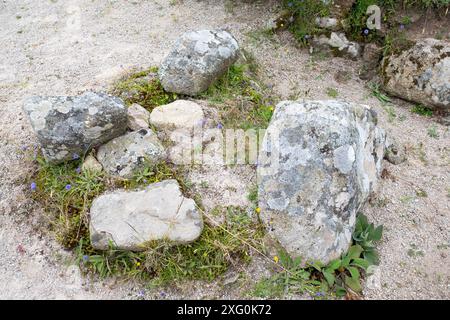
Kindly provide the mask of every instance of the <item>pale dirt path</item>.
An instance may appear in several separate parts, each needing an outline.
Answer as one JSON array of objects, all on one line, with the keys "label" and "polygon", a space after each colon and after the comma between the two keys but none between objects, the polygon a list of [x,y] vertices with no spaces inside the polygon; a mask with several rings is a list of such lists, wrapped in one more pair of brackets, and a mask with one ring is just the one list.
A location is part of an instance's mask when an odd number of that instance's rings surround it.
[{"label": "pale dirt path", "polygon": [[[400,199],[414,191],[409,184],[399,179],[395,182],[383,181],[377,198],[386,199],[384,207],[368,206],[367,213],[377,222],[387,225],[386,235],[380,247],[382,258],[380,288],[366,290],[367,298],[449,298],[449,249],[438,249],[437,245],[450,244],[450,207],[446,189],[450,186],[449,153],[450,147],[448,130],[438,125],[439,139],[431,139],[426,132],[432,121],[411,114],[404,108],[396,108],[397,120],[390,124],[385,113],[376,99],[367,98],[368,92],[354,74],[346,84],[337,83],[332,76],[342,70],[357,71],[357,64],[341,59],[312,62],[306,50],[298,51],[287,34],[276,36],[273,42],[267,40],[255,41],[245,36],[246,32],[264,25],[265,16],[270,16],[270,5],[263,9],[243,4],[232,11],[220,1],[179,1],[179,5],[170,5],[168,0],[123,2],[119,1],[12,1],[0,1],[0,291],[0,298],[42,298],[133,299],[144,286],[131,282],[116,284],[96,282],[81,278],[67,270],[68,255],[48,236],[40,236],[34,229],[43,222],[39,210],[33,207],[23,191],[22,183],[31,163],[20,150],[24,146],[32,147],[35,141],[21,108],[22,99],[31,95],[66,95],[89,89],[103,90],[123,72],[134,66],[147,67],[160,61],[178,35],[191,29],[226,27],[255,54],[257,59],[266,69],[266,79],[283,98],[293,96],[320,99],[326,99],[325,89],[329,86],[337,88],[342,98],[375,106],[381,115],[381,124],[402,141],[411,145],[409,162],[399,166],[387,166],[395,176],[404,177],[427,191],[428,199],[419,198],[405,204]],[[215,284],[203,284],[188,291],[173,290],[169,297],[237,297],[240,289],[226,290]],[[424,251],[424,257],[409,257],[406,252],[412,242]],[[415,149],[421,141],[429,162],[426,166],[419,160],[421,154]],[[163,298],[165,293],[157,292],[147,297]],[[257,260],[249,272],[259,272]]]}]

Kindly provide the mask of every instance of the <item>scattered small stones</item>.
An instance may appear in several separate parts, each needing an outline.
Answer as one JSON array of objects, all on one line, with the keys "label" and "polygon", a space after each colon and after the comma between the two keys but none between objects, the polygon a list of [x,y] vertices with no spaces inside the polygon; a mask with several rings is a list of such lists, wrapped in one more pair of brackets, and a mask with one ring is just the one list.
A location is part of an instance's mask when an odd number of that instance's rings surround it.
[{"label": "scattered small stones", "polygon": [[327,49],[331,48],[335,54],[340,55],[347,56],[353,59],[357,59],[361,54],[361,48],[358,43],[349,41],[346,37],[344,33],[340,32],[341,33],[332,32],[329,38],[324,35],[319,36],[314,38],[312,42],[314,48],[321,50]]},{"label": "scattered small stones", "polygon": [[34,96],[26,100],[23,107],[30,120],[33,129],[37,136],[45,158],[48,162],[59,163],[64,161],[78,159],[92,147],[98,146],[124,133],[127,125],[127,118],[126,107],[121,99],[102,93],[86,92],[81,95],[71,97],[67,96],[47,97]]},{"label": "scattered small stones", "polygon": [[138,104],[134,103],[128,107],[128,128],[134,131],[137,131],[141,129],[147,129],[149,128],[149,124],[150,112]]},{"label": "scattered small stones", "polygon": [[125,178],[132,178],[135,170],[141,167],[144,163],[155,164],[163,160],[165,156],[165,150],[154,132],[149,129],[141,129],[141,130],[128,133],[112,140],[98,149],[97,155],[98,161],[102,164],[105,171],[113,175]]},{"label": "scattered small stones", "polygon": [[262,218],[270,231],[291,255],[310,260],[318,260],[324,263],[336,258],[346,251],[351,243],[356,214],[375,188],[382,169],[382,161],[384,154],[384,131],[377,127],[377,114],[367,107],[340,101],[318,101],[302,102],[285,101],[278,104],[264,138],[259,159],[258,172],[259,202]]},{"label": "scattered small stones", "polygon": [[194,102],[186,100],[177,100],[169,104],[156,107],[152,112],[150,116],[150,123],[159,130],[169,131],[176,129],[186,129],[190,130],[196,126],[201,126],[204,118],[204,114],[201,106]]},{"label": "scattered small stones", "polygon": [[90,155],[87,155],[83,162],[81,169],[84,173],[86,171],[95,172],[101,172],[103,169],[103,167],[92,154],[88,154]]},{"label": "scattered small stones", "polygon": [[177,41],[174,47],[167,57],[163,61],[159,69],[159,77],[165,91],[194,96],[204,91],[228,69],[238,58],[239,47],[237,42],[232,35],[225,31],[221,30],[201,30],[183,34]]},{"label": "scattered small stones", "polygon": [[315,21],[317,26],[321,28],[333,30],[335,30],[339,27],[339,23],[338,19],[334,18],[326,17],[317,17]]},{"label": "scattered small stones", "polygon": [[450,110],[450,42],[443,40],[438,40],[429,38],[417,42],[413,47],[398,54],[394,54],[385,58],[382,64],[383,66],[382,75],[384,83],[384,89],[389,93],[404,99],[420,103],[427,106],[446,111]]},{"label": "scattered small stones", "polygon": [[154,240],[167,240],[179,244],[188,243],[196,240],[200,235],[203,229],[203,219],[196,206],[194,200],[184,197],[176,180],[167,180],[147,186],[144,190],[132,191],[119,190],[97,197],[93,202],[90,212],[90,236],[93,247],[100,250],[107,250],[111,241],[119,249],[138,251],[144,250],[147,242]]}]

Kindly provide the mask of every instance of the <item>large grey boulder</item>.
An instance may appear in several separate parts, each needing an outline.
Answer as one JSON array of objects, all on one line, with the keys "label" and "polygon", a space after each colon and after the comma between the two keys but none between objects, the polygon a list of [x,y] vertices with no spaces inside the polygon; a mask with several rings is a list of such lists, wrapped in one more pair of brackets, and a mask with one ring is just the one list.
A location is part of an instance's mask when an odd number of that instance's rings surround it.
[{"label": "large grey boulder", "polygon": [[176,42],[173,49],[163,61],[159,69],[159,78],[163,86],[166,91],[189,95],[196,95],[204,91],[228,69],[238,58],[239,47],[237,42],[233,36],[227,32],[222,30],[201,30],[183,34]]},{"label": "large grey boulder", "polygon": [[387,92],[398,97],[438,109],[450,111],[450,42],[443,40],[438,40],[429,38],[417,42],[414,46],[407,50],[403,51],[399,54],[386,57],[383,61],[383,68],[382,73],[384,88]]},{"label": "large grey boulder", "polygon": [[377,127],[377,114],[367,107],[340,101],[311,101],[307,102],[285,101],[278,104],[263,140],[258,162],[259,205],[261,209],[261,216],[270,231],[291,255],[326,263],[338,257],[350,247],[356,214],[377,184],[377,179],[381,174],[385,135],[383,130]]},{"label": "large grey boulder", "polygon": [[141,129],[141,130],[128,133],[122,136],[116,138],[103,145],[98,149],[97,158],[107,173],[124,178],[132,178],[135,171],[145,164],[157,164],[165,158],[165,150],[155,133],[149,129]]},{"label": "large grey boulder", "polygon": [[23,109],[29,118],[33,129],[37,136],[46,161],[57,163],[82,157],[90,148],[100,145],[124,133],[127,126],[127,111],[126,107],[121,99],[102,93],[86,92],[78,96],[32,97],[25,100]]},{"label": "large grey boulder", "polygon": [[93,201],[90,211],[90,234],[91,242],[94,248],[102,250],[108,249],[110,243],[120,249],[139,251],[144,250],[147,242],[154,240],[167,240],[179,244],[188,243],[196,240],[201,234],[203,227],[203,221],[194,201],[183,196],[176,180],[167,180],[147,186],[144,190],[134,191],[119,190],[99,196]]}]

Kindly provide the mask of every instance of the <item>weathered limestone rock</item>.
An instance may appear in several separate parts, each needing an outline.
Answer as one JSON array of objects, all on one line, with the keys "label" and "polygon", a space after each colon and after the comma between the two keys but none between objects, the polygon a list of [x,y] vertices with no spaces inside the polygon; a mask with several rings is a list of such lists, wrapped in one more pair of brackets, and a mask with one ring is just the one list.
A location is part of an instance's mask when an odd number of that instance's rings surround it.
[{"label": "weathered limestone rock", "polygon": [[239,47],[237,42],[232,35],[225,31],[221,30],[201,30],[183,34],[177,41],[173,49],[164,60],[161,65],[158,72],[161,83],[166,91],[189,95],[196,95],[204,91],[228,69],[238,58]]},{"label": "weathered limestone rock", "polygon": [[150,123],[155,126],[159,130],[165,130],[167,131],[177,129],[185,129],[190,130],[196,126],[201,126],[204,114],[201,106],[194,102],[186,100],[177,100],[171,103],[154,108],[150,116]]},{"label": "weathered limestone rock", "polygon": [[354,227],[356,214],[375,187],[382,170],[381,166],[384,153],[385,132],[377,127],[376,113],[367,107],[340,101],[313,101],[305,102],[285,101],[278,104],[264,138],[259,159],[258,172],[259,202],[262,217],[271,232],[291,255],[325,263],[339,256],[349,248]]},{"label": "weathered limestone rock", "polygon": [[154,132],[149,129],[141,129],[141,130],[128,133],[112,140],[98,149],[97,156],[98,161],[102,164],[105,171],[113,175],[119,176],[123,178],[132,178],[135,171],[145,163],[155,164],[163,160],[165,156],[165,150]]},{"label": "weathered limestone rock", "polygon": [[383,70],[382,75],[384,83],[384,89],[389,93],[404,99],[416,102],[437,109],[448,111],[450,110],[450,44],[448,41],[432,39],[425,39],[416,43],[413,47],[398,54],[387,57],[383,60]]},{"label": "weathered limestone rock", "polygon": [[90,236],[93,247],[100,250],[107,250],[110,242],[119,249],[138,251],[145,250],[145,243],[154,240],[167,240],[179,244],[188,243],[196,240],[200,235],[203,229],[203,221],[194,201],[183,196],[176,180],[166,180],[147,186],[144,190],[136,191],[119,190],[97,197],[93,202],[90,211]]},{"label": "weathered limestone rock", "polygon": [[127,113],[125,105],[121,99],[102,93],[86,92],[81,95],[71,97],[67,96],[47,97],[33,96],[24,102],[23,108],[29,118],[41,146],[45,159],[50,162],[57,163],[69,160],[77,159],[87,152],[90,148],[100,145],[124,133],[127,126]]},{"label": "weathered limestone rock", "polygon": [[94,156],[90,154],[84,160],[81,169],[82,171],[101,172],[103,169],[103,167],[97,160]]},{"label": "weathered limestone rock", "polygon": [[128,128],[129,128],[134,131],[137,131],[141,129],[147,129],[149,128],[149,124],[150,112],[138,104],[134,103],[128,107]]}]

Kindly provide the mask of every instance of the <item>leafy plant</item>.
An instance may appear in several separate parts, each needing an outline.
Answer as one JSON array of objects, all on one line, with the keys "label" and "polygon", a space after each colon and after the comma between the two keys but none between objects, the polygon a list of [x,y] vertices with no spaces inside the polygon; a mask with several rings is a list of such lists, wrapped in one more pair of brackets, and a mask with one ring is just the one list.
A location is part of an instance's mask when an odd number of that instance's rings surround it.
[{"label": "leafy plant", "polygon": [[374,244],[381,239],[383,229],[382,226],[374,227],[374,225],[368,223],[367,219],[363,214],[359,214],[357,218],[355,230],[353,236],[353,244],[348,251],[339,258],[332,261],[325,265],[319,262],[314,262],[303,265],[301,258],[292,259],[284,250],[280,250],[279,255],[279,263],[281,267],[281,271],[269,278],[263,279],[256,284],[253,294],[259,296],[275,296],[290,292],[295,293],[309,293],[316,297],[319,292],[321,297],[327,292],[336,296],[341,297],[347,294],[349,289],[356,293],[361,292],[361,275],[369,272],[371,265],[378,264],[378,256],[376,252]]},{"label": "leafy plant", "polygon": [[375,248],[375,243],[381,239],[383,231],[383,227],[382,225],[375,227],[373,223],[368,224],[368,219],[364,214],[360,213],[357,218],[355,228],[353,235],[353,239],[356,244],[360,245],[363,249],[362,253],[365,260],[366,260],[371,264],[375,264],[375,265],[379,263],[379,258]]},{"label": "leafy plant", "polygon": [[415,106],[411,109],[411,112],[416,114],[424,116],[429,117],[433,116],[433,111],[429,108],[420,104]]}]

